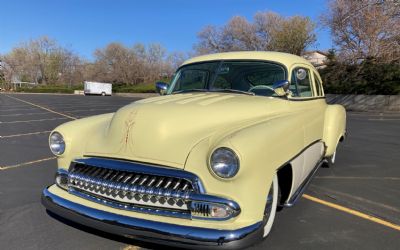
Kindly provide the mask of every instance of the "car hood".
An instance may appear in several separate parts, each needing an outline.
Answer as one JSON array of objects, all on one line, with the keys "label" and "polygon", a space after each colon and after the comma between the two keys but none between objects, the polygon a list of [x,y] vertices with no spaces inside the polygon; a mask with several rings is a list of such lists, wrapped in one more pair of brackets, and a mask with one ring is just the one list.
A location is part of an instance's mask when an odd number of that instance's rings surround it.
[{"label": "car hood", "polygon": [[170,95],[140,100],[118,110],[114,115],[101,136],[93,135],[90,141],[86,142],[86,155],[92,155],[155,163],[183,169],[187,157],[193,147],[201,140],[209,136],[241,124],[259,120],[275,113],[281,112],[284,106],[284,100],[277,98],[231,94],[209,93],[201,93],[197,94],[184,94]]}]

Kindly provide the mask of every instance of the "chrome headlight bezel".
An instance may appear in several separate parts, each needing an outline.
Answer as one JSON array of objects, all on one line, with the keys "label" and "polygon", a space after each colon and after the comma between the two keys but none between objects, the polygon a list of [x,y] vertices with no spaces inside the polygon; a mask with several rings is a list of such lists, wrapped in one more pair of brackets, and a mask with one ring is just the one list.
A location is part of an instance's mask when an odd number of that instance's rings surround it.
[{"label": "chrome headlight bezel", "polygon": [[236,176],[239,171],[240,167],[240,163],[238,155],[232,149],[225,147],[222,147],[215,149],[211,155],[209,161],[210,167],[213,173],[219,177],[225,179],[232,178]]},{"label": "chrome headlight bezel", "polygon": [[64,139],[61,133],[55,131],[50,134],[49,141],[49,146],[52,153],[57,156],[62,155],[65,151],[66,147]]}]

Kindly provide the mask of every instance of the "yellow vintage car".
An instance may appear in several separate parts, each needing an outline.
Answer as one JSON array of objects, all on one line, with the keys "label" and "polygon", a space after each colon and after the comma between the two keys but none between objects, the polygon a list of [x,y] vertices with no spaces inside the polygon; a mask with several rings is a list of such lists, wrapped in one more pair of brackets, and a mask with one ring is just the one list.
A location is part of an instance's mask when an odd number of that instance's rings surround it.
[{"label": "yellow vintage car", "polygon": [[184,62],[176,72],[170,84],[157,83],[156,87],[161,96],[136,101],[113,113],[94,116],[66,123],[56,128],[51,134],[49,140],[51,150],[58,158],[58,169],[55,179],[55,184],[45,188],[42,194],[42,203],[49,211],[69,220],[115,234],[155,243],[188,248],[243,248],[253,244],[266,237],[270,233],[277,209],[292,206],[301,196],[311,178],[323,163],[334,164],[337,145],[346,135],[346,111],[341,105],[327,105],[321,79],[315,68],[303,58],[293,55],[275,52],[233,52],[199,56]]}]

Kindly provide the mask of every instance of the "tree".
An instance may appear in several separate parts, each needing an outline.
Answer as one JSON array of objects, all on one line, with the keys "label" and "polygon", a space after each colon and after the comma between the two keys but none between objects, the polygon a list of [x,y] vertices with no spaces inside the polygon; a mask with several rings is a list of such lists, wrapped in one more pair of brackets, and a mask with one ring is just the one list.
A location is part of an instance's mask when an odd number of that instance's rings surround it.
[{"label": "tree", "polygon": [[72,51],[58,45],[56,41],[45,36],[25,43],[23,43],[19,46],[14,48],[11,52],[4,56],[4,62],[7,66],[9,81],[22,81],[46,84],[53,84],[70,82],[75,81],[79,81],[82,79],[75,79],[81,74],[76,74],[80,67],[81,63],[79,56],[75,55]]},{"label": "tree", "polygon": [[328,14],[322,17],[323,23],[329,27],[331,31],[334,43],[338,48],[340,57],[352,63],[355,63],[369,58],[373,58],[379,62],[391,62],[400,60],[400,5],[399,1],[389,0],[330,0]]},{"label": "tree", "polygon": [[285,52],[300,55],[309,47],[313,45],[317,39],[314,31],[315,25],[309,18],[298,16],[290,17],[286,18],[272,12],[259,12],[255,14],[253,23],[247,21],[244,17],[236,16],[230,19],[228,23],[221,27],[211,26],[207,26],[198,33],[198,43],[194,46],[198,54],[244,50],[269,50]]},{"label": "tree", "polygon": [[165,74],[169,75],[172,74],[171,69],[171,57],[168,56],[165,48],[161,45],[157,43],[150,44],[146,46],[140,43],[130,47],[124,45],[119,43],[110,43],[104,48],[97,49],[94,53],[95,60],[92,64],[88,65],[86,69],[87,73],[85,74],[86,78],[91,80],[108,82],[127,85],[153,82],[154,81],[163,78]]}]

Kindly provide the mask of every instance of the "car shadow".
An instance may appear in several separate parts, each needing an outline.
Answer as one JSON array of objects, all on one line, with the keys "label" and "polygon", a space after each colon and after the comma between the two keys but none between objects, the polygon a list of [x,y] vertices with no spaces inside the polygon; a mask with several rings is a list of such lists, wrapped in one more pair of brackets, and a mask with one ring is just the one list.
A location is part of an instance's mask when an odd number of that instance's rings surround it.
[{"label": "car shadow", "polygon": [[163,245],[151,243],[146,242],[132,239],[98,230],[72,221],[66,219],[55,214],[48,210],[46,210],[46,212],[49,216],[58,221],[74,228],[85,232],[114,241],[130,245],[133,245],[141,248],[148,249],[160,249],[167,250],[178,249],[182,249],[184,248],[170,247]]}]

